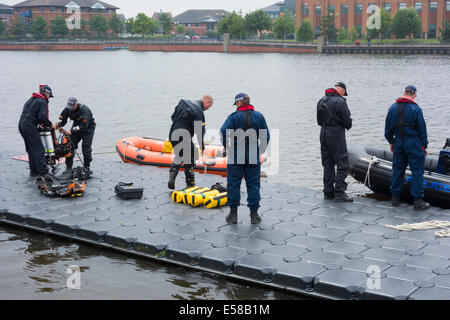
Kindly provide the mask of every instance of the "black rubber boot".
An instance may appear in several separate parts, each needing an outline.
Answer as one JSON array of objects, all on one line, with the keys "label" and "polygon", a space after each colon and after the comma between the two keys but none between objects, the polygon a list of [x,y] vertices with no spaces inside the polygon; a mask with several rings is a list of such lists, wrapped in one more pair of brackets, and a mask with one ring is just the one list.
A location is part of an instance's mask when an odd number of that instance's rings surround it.
[{"label": "black rubber boot", "polygon": [[65,158],[66,169],[67,167],[66,172],[69,168],[71,170],[73,166],[73,162],[74,158],[72,156]]},{"label": "black rubber boot", "polygon": [[87,171],[87,178],[88,176],[87,180],[88,179],[92,178],[93,172],[90,168],[91,167],[85,167],[85,168]]},{"label": "black rubber boot", "polygon": [[400,197],[398,196],[392,196],[391,201],[392,206],[394,207],[398,207],[400,203]]},{"label": "black rubber boot", "polygon": [[226,218],[226,222],[229,223],[233,224],[237,224],[238,218],[237,220],[238,211],[237,207],[233,208],[230,208],[230,212]]},{"label": "black rubber boot", "polygon": [[91,161],[87,160],[86,159],[85,157],[84,166],[87,169],[89,177],[91,177],[93,175],[93,171],[90,168]]},{"label": "black rubber boot", "polygon": [[258,214],[257,211],[251,211],[250,216],[251,220],[251,224],[257,224],[261,223],[262,219],[261,218]]},{"label": "black rubber boot", "polygon": [[61,175],[56,177],[57,180],[68,180],[73,178],[73,172],[72,168],[66,168],[66,169]]},{"label": "black rubber boot", "polygon": [[55,179],[53,175],[49,173],[44,174],[46,175],[39,175],[37,179],[38,180],[42,181],[43,182],[55,182]]},{"label": "black rubber boot", "polygon": [[186,166],[185,169],[186,185],[188,188],[191,187],[195,186],[195,179],[194,170],[194,166]]},{"label": "black rubber boot", "polygon": [[30,170],[29,176],[32,177],[37,177],[39,174],[37,172],[33,171]]},{"label": "black rubber boot", "polygon": [[171,166],[169,173],[169,177],[168,188],[172,190],[176,189],[175,188],[175,184],[176,178],[178,174],[179,170],[179,167],[173,166]]},{"label": "black rubber boot", "polygon": [[327,200],[333,200],[335,198],[335,194],[334,193],[330,193],[326,192],[328,193],[324,193],[324,199]]},{"label": "black rubber boot", "polygon": [[417,211],[426,210],[432,207],[431,206],[431,205],[423,200],[424,199],[416,199],[414,202],[414,210]]},{"label": "black rubber boot", "polygon": [[335,193],[335,200],[339,202],[353,202],[353,198],[343,191],[340,191]]}]

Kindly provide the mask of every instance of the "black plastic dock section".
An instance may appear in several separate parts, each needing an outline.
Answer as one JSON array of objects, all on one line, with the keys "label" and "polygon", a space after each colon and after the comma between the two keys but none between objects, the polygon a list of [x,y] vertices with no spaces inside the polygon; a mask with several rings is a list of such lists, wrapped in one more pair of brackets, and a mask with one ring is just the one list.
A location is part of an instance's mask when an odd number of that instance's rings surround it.
[{"label": "black plastic dock section", "polygon": [[[225,219],[228,209],[194,208],[172,202],[167,188],[168,170],[158,168],[121,163],[117,157],[107,156],[103,159],[96,158],[93,169],[96,176],[89,181],[84,197],[69,199],[50,199],[40,194],[33,180],[28,177],[28,166],[26,162],[14,161],[4,155],[0,155],[0,223],[12,225],[98,246],[145,258],[184,266],[196,270],[211,272],[232,279],[238,279],[285,291],[332,299],[450,299],[450,238],[435,238],[435,230],[404,232],[386,228],[385,224],[411,223],[429,220],[450,220],[450,210],[434,209],[416,214],[407,204],[393,210],[388,203],[357,196],[354,203],[346,204],[323,200],[320,191],[286,185],[263,183],[261,207],[262,223],[257,226],[251,225],[247,207],[240,207],[238,225],[227,225]],[[119,182],[131,182],[145,187],[143,199],[127,201],[116,198],[113,187]],[[196,174],[197,183],[203,187],[226,181],[218,176]],[[184,173],[180,173],[177,184],[183,186]],[[245,204],[245,192],[241,201]]]}]

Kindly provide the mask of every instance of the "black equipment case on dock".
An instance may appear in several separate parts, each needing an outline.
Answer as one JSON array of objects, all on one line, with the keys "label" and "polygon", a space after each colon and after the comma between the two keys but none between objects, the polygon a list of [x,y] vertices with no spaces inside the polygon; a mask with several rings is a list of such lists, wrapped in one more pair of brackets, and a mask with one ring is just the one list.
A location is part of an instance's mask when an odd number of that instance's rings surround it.
[{"label": "black equipment case on dock", "polygon": [[119,182],[115,187],[115,191],[116,195],[122,199],[128,200],[129,199],[141,199],[143,195],[143,187],[141,187],[133,186],[133,183],[127,183]]}]

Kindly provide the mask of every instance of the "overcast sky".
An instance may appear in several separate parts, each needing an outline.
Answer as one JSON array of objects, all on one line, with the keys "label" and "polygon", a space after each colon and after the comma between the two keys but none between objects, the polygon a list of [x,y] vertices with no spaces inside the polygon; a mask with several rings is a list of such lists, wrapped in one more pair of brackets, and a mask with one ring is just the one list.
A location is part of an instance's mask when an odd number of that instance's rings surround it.
[{"label": "overcast sky", "polygon": [[[279,1],[275,0],[196,0],[118,0],[106,0],[105,2],[116,6],[120,8],[119,13],[123,13],[128,17],[134,16],[138,13],[143,12],[146,14],[151,16],[156,11],[170,11],[174,16],[183,12],[189,9],[223,9],[229,11],[235,10],[239,12],[240,8],[244,13],[269,6]],[[0,3],[9,5],[13,5],[21,2],[21,0],[0,0]]]}]

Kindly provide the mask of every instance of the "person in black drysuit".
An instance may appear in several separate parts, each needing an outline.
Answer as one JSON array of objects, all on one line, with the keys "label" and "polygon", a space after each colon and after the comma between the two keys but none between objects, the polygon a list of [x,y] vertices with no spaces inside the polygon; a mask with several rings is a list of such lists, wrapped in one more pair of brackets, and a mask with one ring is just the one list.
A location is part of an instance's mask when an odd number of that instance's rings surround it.
[{"label": "person in black drysuit", "polygon": [[421,108],[414,101],[417,95],[417,89],[411,85],[405,88],[404,95],[396,100],[396,102],[390,107],[386,117],[385,128],[385,138],[389,142],[393,157],[392,183],[390,189],[392,196],[392,206],[399,206],[400,197],[405,180],[405,170],[409,164],[412,175],[412,179],[410,192],[414,199],[414,210],[425,210],[430,208],[430,205],[424,201],[424,172],[425,158],[428,154],[427,145],[428,147],[427,132],[426,125]]},{"label": "person in black drysuit", "polygon": [[[72,170],[74,155],[75,151],[78,147],[79,142],[82,141],[82,151],[84,159],[84,166],[88,171],[88,176],[92,175],[92,171],[90,169],[90,165],[92,161],[92,145],[96,124],[91,111],[86,105],[78,103],[78,100],[74,97],[68,98],[67,104],[60,116],[58,126],[65,134],[70,135],[73,149],[73,151],[70,157],[66,158],[66,162],[67,172]],[[66,124],[69,118],[73,121],[72,127],[70,131],[67,131],[62,129]]]},{"label": "person in black drysuit", "polygon": [[324,181],[324,198],[328,200],[334,199],[338,201],[352,202],[353,200],[350,196],[345,193],[347,186],[345,180],[348,176],[349,168],[345,130],[350,130],[352,126],[351,114],[344,96],[347,96],[347,92],[346,85],[339,81],[334,88],[327,89],[323,98],[318,102],[317,109],[317,117],[318,123],[321,127],[320,139],[322,163],[324,170],[323,183]]},{"label": "person in black drysuit", "polygon": [[30,176],[39,176],[46,180],[52,179],[52,176],[48,173],[48,169],[45,160],[45,151],[41,141],[38,129],[38,125],[48,128],[56,129],[56,124],[53,124],[48,118],[49,115],[48,108],[49,99],[53,97],[51,88],[48,86],[41,86],[40,93],[33,93],[31,98],[25,103],[19,122],[18,129],[25,143],[25,146],[29,159]]},{"label": "person in black drysuit", "polygon": [[[200,100],[196,101],[184,100],[180,100],[171,117],[172,123],[169,134],[169,139],[174,149],[175,157],[170,168],[168,187],[170,189],[175,189],[175,182],[178,172],[182,165],[184,166],[187,187],[195,186],[195,178],[194,173],[195,161],[198,157],[198,152],[192,141],[192,137],[196,134],[198,139],[199,146],[202,152],[205,148],[203,139],[205,134],[205,122],[204,111],[208,110],[213,104],[213,99],[210,95],[206,95]],[[201,130],[196,129],[201,127]],[[191,155],[186,154],[185,151]]]}]

